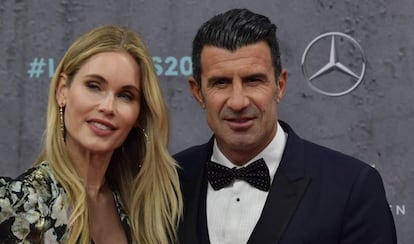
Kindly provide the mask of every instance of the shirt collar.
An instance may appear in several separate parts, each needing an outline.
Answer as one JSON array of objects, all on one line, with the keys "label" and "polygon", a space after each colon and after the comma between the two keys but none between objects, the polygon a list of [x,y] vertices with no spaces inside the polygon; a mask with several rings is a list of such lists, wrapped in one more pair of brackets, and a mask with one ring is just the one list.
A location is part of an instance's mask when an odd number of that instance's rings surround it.
[{"label": "shirt collar", "polygon": [[[277,129],[276,134],[272,140],[264,149],[264,150],[257,155],[243,166],[246,166],[258,159],[262,158],[265,160],[266,164],[269,169],[269,173],[272,181],[282,157],[286,143],[287,139],[287,133],[283,129],[277,121]],[[216,139],[214,139],[213,153],[211,157],[211,160],[229,168],[237,167],[237,168],[241,167],[234,164],[229,160],[226,157],[220,150],[217,145]]]}]

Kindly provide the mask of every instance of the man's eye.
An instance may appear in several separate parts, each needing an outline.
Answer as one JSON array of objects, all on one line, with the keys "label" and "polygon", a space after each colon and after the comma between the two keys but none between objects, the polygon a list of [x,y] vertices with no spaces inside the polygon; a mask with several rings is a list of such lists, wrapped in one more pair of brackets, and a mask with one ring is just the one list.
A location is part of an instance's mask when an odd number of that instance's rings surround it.
[{"label": "man's eye", "polygon": [[224,79],[222,79],[214,81],[214,86],[221,86],[225,85],[229,83],[229,81]]},{"label": "man's eye", "polygon": [[250,78],[249,77],[248,82],[261,82],[262,80],[261,79],[257,77],[252,77],[254,78]]}]

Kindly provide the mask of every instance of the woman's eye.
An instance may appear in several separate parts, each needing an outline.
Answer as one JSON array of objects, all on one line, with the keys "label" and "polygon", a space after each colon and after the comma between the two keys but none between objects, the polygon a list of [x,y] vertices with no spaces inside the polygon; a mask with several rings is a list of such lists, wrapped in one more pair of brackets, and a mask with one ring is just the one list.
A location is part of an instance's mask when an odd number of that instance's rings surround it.
[{"label": "woman's eye", "polygon": [[100,88],[98,84],[94,82],[88,82],[87,84],[86,82],[86,87],[87,87],[92,90],[100,90]]},{"label": "woman's eye", "polygon": [[134,98],[134,97],[131,93],[127,92],[122,92],[124,93],[120,93],[119,96],[121,98],[128,100],[128,101],[132,101]]}]

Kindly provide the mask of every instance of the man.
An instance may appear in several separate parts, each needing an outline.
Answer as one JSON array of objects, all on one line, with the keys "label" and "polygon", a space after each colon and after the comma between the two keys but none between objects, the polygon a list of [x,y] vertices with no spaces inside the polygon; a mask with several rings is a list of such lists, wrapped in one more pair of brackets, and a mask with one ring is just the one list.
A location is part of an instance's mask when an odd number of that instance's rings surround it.
[{"label": "man", "polygon": [[285,122],[278,121],[277,107],[284,93],[287,80],[287,71],[281,68],[279,49],[276,37],[276,27],[267,17],[253,13],[245,9],[234,9],[214,17],[201,26],[193,42],[193,76],[189,80],[191,92],[202,108],[206,111],[207,122],[215,135],[205,144],[189,148],[175,155],[182,168],[180,172],[184,201],[184,216],[179,229],[180,244],[268,243],[293,244],[299,243],[330,244],[359,243],[363,244],[378,243],[390,244],[397,243],[393,218],[387,202],[381,177],[375,169],[356,159],[301,139]]}]

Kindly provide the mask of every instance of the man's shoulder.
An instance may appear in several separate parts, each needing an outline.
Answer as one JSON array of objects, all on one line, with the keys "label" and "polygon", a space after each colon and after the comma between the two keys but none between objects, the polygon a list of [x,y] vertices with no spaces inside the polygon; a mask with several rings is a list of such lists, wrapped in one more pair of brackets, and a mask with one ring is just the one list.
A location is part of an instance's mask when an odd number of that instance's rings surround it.
[{"label": "man's shoulder", "polygon": [[293,151],[290,153],[295,153],[302,152],[304,160],[311,163],[310,167],[324,167],[325,169],[329,169],[341,171],[350,171],[357,172],[363,169],[372,168],[369,164],[359,159],[355,156],[350,155],[333,148],[328,145],[324,145],[311,141],[302,138],[295,133],[290,126],[283,122],[282,122],[284,130],[288,133],[288,141],[291,140],[289,144],[292,148],[287,149]]},{"label": "man's shoulder", "polygon": [[176,160],[181,164],[190,161],[198,160],[202,160],[204,161],[210,157],[212,153],[214,141],[214,137],[211,137],[210,140],[202,144],[194,145],[180,151],[174,154],[173,157]]},{"label": "man's shoulder", "polygon": [[179,157],[180,158],[185,158],[191,156],[195,154],[198,154],[204,150],[206,146],[206,143],[202,144],[196,145],[194,145],[186,148],[174,154],[173,157],[175,158]]},{"label": "man's shoulder", "polygon": [[333,166],[338,166],[342,165],[345,167],[356,168],[360,168],[369,167],[369,164],[361,160],[354,156],[345,153],[327,146],[304,140],[306,145],[305,150],[306,155],[313,159],[315,161],[323,162]]},{"label": "man's shoulder", "polygon": [[373,180],[379,183],[382,181],[380,174],[377,170],[368,163],[354,156],[342,152],[327,146],[318,144],[304,140],[304,155],[307,172],[314,177],[322,179],[331,179],[331,182],[341,182],[341,185],[354,184],[355,181],[366,180],[370,181]]},{"label": "man's shoulder", "polygon": [[[367,162],[365,162],[355,156],[350,155],[335,149],[329,146],[313,142],[294,135],[290,139],[296,141],[291,144],[290,148],[286,148],[284,154],[288,154],[291,158],[294,153],[294,158],[298,159],[295,168],[302,164],[306,175],[312,178],[314,185],[329,183],[330,186],[339,189],[352,189],[356,182],[363,182],[375,185],[377,190],[382,188],[382,180],[379,172]],[[292,162],[288,160],[285,165],[290,165]],[[292,166],[285,166],[288,167],[292,170]],[[288,135],[288,139],[292,134]],[[364,184],[359,184],[360,186]]]},{"label": "man's shoulder", "polygon": [[181,183],[195,180],[202,172],[205,164],[207,160],[209,160],[211,156],[212,146],[210,142],[206,143],[189,147],[173,155],[173,157],[177,162],[179,166],[178,173],[180,177]]},{"label": "man's shoulder", "polygon": [[207,158],[209,157],[209,151],[210,153],[212,147],[208,141],[207,143],[191,146],[181,151],[180,151],[173,155],[173,157],[180,165],[202,161]]}]

